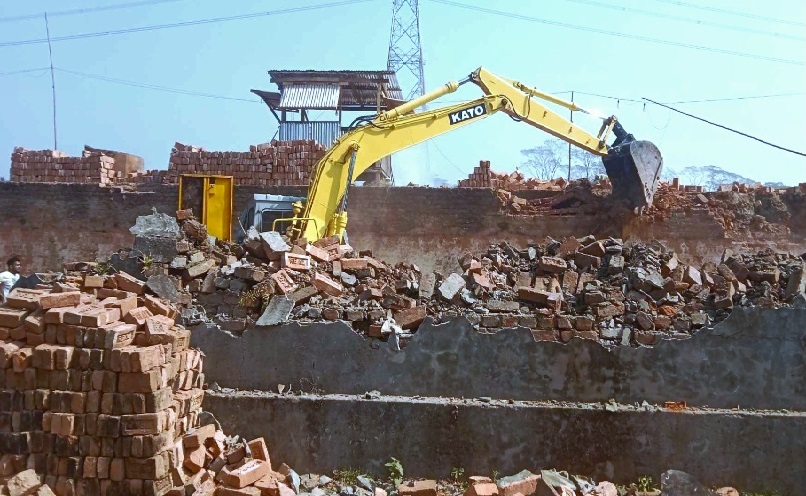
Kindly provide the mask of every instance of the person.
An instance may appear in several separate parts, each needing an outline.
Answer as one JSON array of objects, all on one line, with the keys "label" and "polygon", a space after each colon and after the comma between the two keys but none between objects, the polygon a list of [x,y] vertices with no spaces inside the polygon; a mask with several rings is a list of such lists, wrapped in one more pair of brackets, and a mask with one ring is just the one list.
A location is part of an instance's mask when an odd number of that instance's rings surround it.
[{"label": "person", "polygon": [[0,302],[5,302],[11,290],[20,278],[21,261],[19,257],[13,255],[7,262],[7,270],[0,273]]}]

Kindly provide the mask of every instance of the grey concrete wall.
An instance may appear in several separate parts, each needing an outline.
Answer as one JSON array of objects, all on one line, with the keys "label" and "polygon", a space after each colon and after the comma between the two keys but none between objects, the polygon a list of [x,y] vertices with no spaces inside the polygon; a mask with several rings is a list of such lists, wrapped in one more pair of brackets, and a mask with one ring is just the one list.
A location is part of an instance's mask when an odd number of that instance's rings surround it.
[{"label": "grey concrete wall", "polygon": [[624,407],[609,412],[600,405],[568,405],[484,403],[458,400],[383,398],[369,400],[353,396],[284,396],[242,393],[225,395],[207,394],[203,407],[213,412],[229,432],[250,438],[265,436],[274,466],[285,462],[300,472],[328,473],[341,467],[356,467],[378,474],[385,474],[382,464],[392,456],[401,460],[407,475],[417,477],[448,477],[452,467],[464,467],[466,475],[491,475],[494,469],[505,475],[525,469],[556,468],[622,483],[636,480],[642,474],[651,474],[656,482],[665,469],[684,470],[711,486],[734,485],[744,491],[778,491],[782,494],[803,494],[806,481],[806,438],[802,435],[806,426],[805,414],[782,414],[723,411],[648,412]]},{"label": "grey concrete wall", "polygon": [[652,348],[619,347],[609,350],[590,340],[575,339],[567,344],[534,341],[529,329],[507,329],[493,335],[478,334],[464,318],[438,326],[423,324],[405,350],[396,353],[379,341],[362,338],[342,322],[301,325],[295,323],[271,328],[248,329],[240,338],[214,327],[194,327],[191,343],[208,354],[205,366],[208,380],[231,388],[275,391],[279,383],[307,391],[354,394],[377,390],[384,394],[409,396],[484,397],[524,400],[606,401],[612,398],[625,403],[685,401],[692,405],[726,408],[735,407],[806,410],[806,309],[736,309],[727,320],[686,340],[664,341]]}]

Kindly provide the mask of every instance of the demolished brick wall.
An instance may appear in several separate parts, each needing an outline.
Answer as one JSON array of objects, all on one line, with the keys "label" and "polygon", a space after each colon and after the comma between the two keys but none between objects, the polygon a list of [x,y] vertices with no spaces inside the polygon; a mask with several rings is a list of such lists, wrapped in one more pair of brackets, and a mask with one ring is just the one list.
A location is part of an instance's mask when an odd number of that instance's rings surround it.
[{"label": "demolished brick wall", "polygon": [[137,171],[127,172],[115,170],[115,158],[102,152],[85,150],[82,155],[77,157],[69,156],[64,152],[56,150],[28,150],[18,147],[13,150],[11,158],[10,181],[21,182],[64,183],[76,183],[95,184],[102,187],[120,184],[155,182],[161,182],[167,171]]},{"label": "demolished brick wall", "polygon": [[176,184],[180,174],[208,174],[233,176],[235,185],[266,186],[308,186],[314,167],[326,150],[324,146],[309,140],[277,141],[250,146],[249,152],[227,151],[208,151],[198,147],[176,143],[171,152],[167,170],[142,170],[128,171],[123,167],[116,167],[113,153],[87,147],[81,156],[74,157],[57,150],[29,150],[19,147],[14,149],[11,158],[10,181],[34,183],[82,183],[103,186],[160,183]]},{"label": "demolished brick wall", "polygon": [[235,185],[272,186],[304,186],[308,185],[316,164],[326,151],[325,147],[314,141],[302,140],[265,143],[251,146],[249,152],[223,151],[207,151],[202,148],[176,143],[171,152],[168,177],[168,182],[177,182],[178,176],[185,173],[226,175],[233,176]]}]

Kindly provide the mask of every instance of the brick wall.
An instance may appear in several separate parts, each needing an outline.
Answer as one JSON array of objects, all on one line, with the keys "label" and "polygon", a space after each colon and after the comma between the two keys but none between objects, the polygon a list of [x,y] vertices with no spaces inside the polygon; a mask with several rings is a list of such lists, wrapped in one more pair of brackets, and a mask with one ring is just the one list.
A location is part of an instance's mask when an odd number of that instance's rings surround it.
[{"label": "brick wall", "polygon": [[296,140],[284,142],[274,142],[251,146],[249,152],[223,151],[207,151],[201,148],[176,143],[171,152],[168,175],[168,182],[176,183],[180,174],[187,173],[215,174],[233,176],[235,185],[270,186],[307,186],[316,164],[325,152],[325,148],[314,141]]},{"label": "brick wall", "polygon": [[[678,213],[661,222],[638,218],[622,218],[606,211],[591,215],[549,216],[514,216],[501,213],[499,202],[493,190],[472,188],[382,188],[356,187],[351,190],[348,208],[350,241],[357,247],[372,250],[376,256],[391,262],[407,260],[417,262],[423,270],[455,271],[457,258],[466,251],[477,252],[486,250],[489,244],[505,240],[520,246],[551,236],[555,238],[592,233],[599,237],[611,236],[645,240],[660,239],[693,262],[717,258],[725,247],[744,247],[751,249],[768,246],[778,250],[799,253],[806,251],[806,202],[801,194],[785,201],[793,215],[788,224],[793,231],[791,235],[759,232],[742,239],[730,239],[716,219],[705,210]],[[60,268],[62,262],[93,259],[131,245],[133,238],[128,230],[138,216],[150,213],[153,206],[160,212],[172,213],[176,209],[177,187],[173,185],[143,185],[134,193],[88,185],[68,184],[29,184],[0,182],[0,259],[4,260],[12,253],[22,254],[26,259],[24,271]],[[240,213],[252,193],[269,193],[305,196],[305,187],[236,187],[235,210]]]},{"label": "brick wall", "polygon": [[17,182],[52,183],[81,183],[102,186],[125,183],[160,182],[167,171],[139,171],[127,172],[115,167],[115,158],[109,154],[98,151],[85,150],[81,156],[70,156],[60,150],[28,150],[18,147],[13,152],[11,157],[10,180]]}]

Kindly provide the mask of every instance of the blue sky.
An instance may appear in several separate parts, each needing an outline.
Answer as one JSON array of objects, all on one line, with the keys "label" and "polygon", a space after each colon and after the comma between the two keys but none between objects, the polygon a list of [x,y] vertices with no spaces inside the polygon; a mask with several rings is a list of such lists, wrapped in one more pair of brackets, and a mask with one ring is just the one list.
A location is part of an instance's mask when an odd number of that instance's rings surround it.
[{"label": "blue sky", "polygon": [[[515,14],[515,18],[430,0],[421,0],[421,29],[427,90],[460,78],[479,66],[551,92],[575,91],[638,100],[644,97],[667,102],[799,93],[788,96],[672,105],[680,109],[790,148],[806,152],[806,2],[783,0],[768,3],[718,0],[600,0],[506,1],[454,0],[459,4]],[[58,148],[75,156],[85,144],[142,155],[148,169],[165,169],[175,140],[213,150],[246,150],[249,145],[270,140],[277,126],[267,108],[249,93],[250,88],[270,89],[268,69],[385,69],[392,9],[390,0],[370,0],[348,5],[161,30],[53,42],[55,68],[132,82],[250,100],[238,101],[184,95],[119,84],[56,70]],[[629,132],[658,144],[670,168],[713,164],[760,181],[806,182],[806,160],[655,106],[576,93],[576,103],[618,116]],[[510,171],[524,162],[520,150],[541,144],[549,135],[499,114],[394,157],[396,184],[431,182],[436,176],[453,181],[465,177],[480,160],[491,160],[493,170]],[[53,147],[50,76],[47,70],[10,74],[6,73],[49,66],[47,43],[0,47],[0,175],[7,178],[12,148],[44,149]],[[228,2],[177,0],[120,9],[50,17],[50,35],[54,37],[324,4],[329,0],[289,2],[244,0]],[[1,21],[7,17],[134,2],[130,0],[88,0],[70,1],[1,2],[0,7],[0,43],[45,38],[43,18]],[[638,40],[635,36],[752,55],[756,58]],[[444,100],[473,99],[481,94],[474,85],[466,85]],[[742,16],[693,8],[691,4],[746,13]],[[596,132],[599,123],[578,116],[576,120]],[[679,21],[675,16],[701,20],[701,24]],[[607,35],[590,30],[604,30],[629,36]],[[584,30],[550,24],[561,22]],[[790,63],[759,58],[785,59]]]}]

